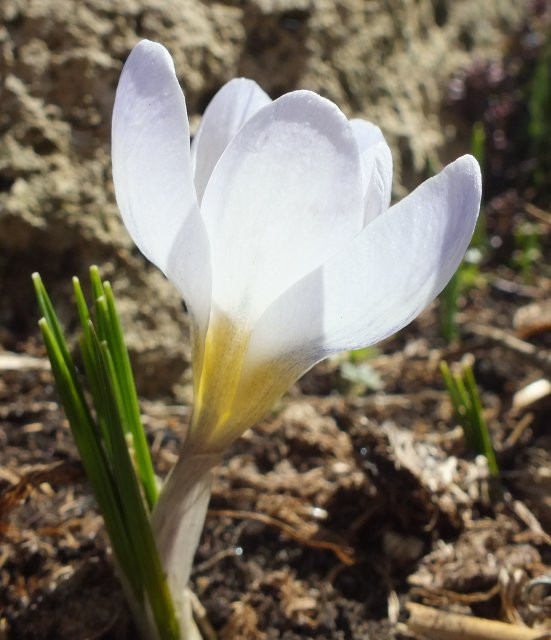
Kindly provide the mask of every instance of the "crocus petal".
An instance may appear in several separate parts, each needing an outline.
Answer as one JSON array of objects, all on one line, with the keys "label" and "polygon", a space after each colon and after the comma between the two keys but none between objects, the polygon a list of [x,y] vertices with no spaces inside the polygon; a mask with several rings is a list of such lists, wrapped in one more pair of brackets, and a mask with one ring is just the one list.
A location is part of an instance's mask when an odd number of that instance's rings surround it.
[{"label": "crocus petal", "polygon": [[374,145],[385,140],[382,132],[380,128],[374,124],[366,120],[358,118],[353,118],[349,122],[359,147],[360,153],[362,153]]},{"label": "crocus petal", "polygon": [[117,202],[127,229],[142,252],[161,269],[165,270],[169,253],[175,236],[189,211],[196,207],[188,140],[189,130],[185,100],[176,77],[172,60],[167,50],[157,43],[142,41],[133,49],[124,66],[116,93],[112,127],[112,149],[113,173]]},{"label": "crocus petal", "polygon": [[245,122],[262,107],[270,103],[271,99],[254,81],[242,78],[232,80],[223,86],[216,94],[207,107],[191,146],[192,163],[198,200],[201,202],[208,181],[216,164],[224,150]]},{"label": "crocus petal", "polygon": [[375,144],[362,154],[362,162],[364,169],[364,175],[369,175],[364,197],[364,227],[388,209],[391,200],[392,178],[392,157],[390,149],[386,142],[382,141]]},{"label": "crocus petal", "polygon": [[[245,361],[245,370],[261,368],[264,362],[291,362],[294,373],[302,373],[323,358],[338,351],[363,347],[384,339],[408,324],[441,292],[457,268],[470,242],[479,210],[481,191],[480,169],[473,156],[464,156],[446,167],[441,173],[425,182],[406,198],[369,224],[349,246],[291,288],[266,311],[255,327]],[[286,327],[283,332],[275,327]]]},{"label": "crocus petal", "polygon": [[349,121],[360,150],[365,198],[365,209],[364,226],[387,209],[390,203],[392,182],[392,154],[379,127],[368,121],[356,118]]},{"label": "crocus petal", "polygon": [[[479,212],[481,195],[481,176],[477,161],[471,156],[464,156],[449,165],[436,176],[420,185],[415,191],[370,224],[354,242],[349,252],[328,263],[324,270],[324,315],[325,349],[332,352],[345,349],[353,349],[383,340],[408,324],[442,291],[458,267],[470,242]],[[346,286],[342,287],[342,275],[347,273]]]},{"label": "crocus petal", "polygon": [[347,120],[334,104],[309,91],[298,91],[286,95],[259,110],[240,130],[221,156],[207,185],[202,204],[202,214],[207,226],[213,257],[213,304],[246,331],[270,303],[303,276],[324,262],[352,239],[361,229],[363,222],[363,205],[360,162],[358,148]]},{"label": "crocus petal", "polygon": [[134,47],[125,64],[117,90],[112,123],[112,152],[113,176],[117,202],[125,224],[137,247],[172,280],[181,291],[199,326],[205,328],[210,307],[210,274],[208,241],[197,203],[191,168],[189,141],[189,129],[185,100],[176,77],[173,62],[167,50],[159,44],[144,40]]}]

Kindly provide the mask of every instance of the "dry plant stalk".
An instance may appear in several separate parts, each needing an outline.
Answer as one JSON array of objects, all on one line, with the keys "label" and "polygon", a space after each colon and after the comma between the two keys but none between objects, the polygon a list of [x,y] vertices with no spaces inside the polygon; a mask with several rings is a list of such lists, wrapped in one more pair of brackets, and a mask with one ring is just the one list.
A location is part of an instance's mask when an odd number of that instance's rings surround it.
[{"label": "dry plant stalk", "polygon": [[551,628],[547,631],[535,629],[477,617],[451,613],[414,603],[408,603],[406,607],[409,613],[407,625],[410,630],[430,640],[543,640],[551,638]]}]

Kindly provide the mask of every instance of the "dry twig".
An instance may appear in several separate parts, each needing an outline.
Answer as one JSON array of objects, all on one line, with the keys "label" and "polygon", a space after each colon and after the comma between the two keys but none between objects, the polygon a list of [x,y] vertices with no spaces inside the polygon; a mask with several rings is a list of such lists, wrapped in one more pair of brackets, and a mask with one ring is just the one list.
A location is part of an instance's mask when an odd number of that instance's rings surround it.
[{"label": "dry twig", "polygon": [[551,375],[551,354],[546,351],[542,351],[533,345],[510,334],[496,327],[474,323],[470,323],[465,326],[466,331],[490,341],[507,349],[516,353],[544,371],[547,375]]},{"label": "dry twig", "polygon": [[221,509],[209,509],[208,515],[214,516],[256,520],[265,524],[276,527],[289,537],[307,546],[315,548],[329,550],[333,552],[342,563],[350,566],[355,563],[354,553],[352,549],[329,541],[312,538],[304,536],[286,523],[267,515],[250,511]]},{"label": "dry twig", "polygon": [[524,208],[526,212],[535,218],[540,222],[544,223],[547,227],[551,228],[551,213],[540,208],[530,203],[525,203]]},{"label": "dry twig", "polygon": [[81,465],[77,463],[61,461],[48,465],[42,465],[38,466],[27,473],[14,485],[7,487],[0,495],[0,522],[6,520],[10,512],[22,501],[26,499],[33,489],[45,482],[56,484],[70,484],[85,479]]}]

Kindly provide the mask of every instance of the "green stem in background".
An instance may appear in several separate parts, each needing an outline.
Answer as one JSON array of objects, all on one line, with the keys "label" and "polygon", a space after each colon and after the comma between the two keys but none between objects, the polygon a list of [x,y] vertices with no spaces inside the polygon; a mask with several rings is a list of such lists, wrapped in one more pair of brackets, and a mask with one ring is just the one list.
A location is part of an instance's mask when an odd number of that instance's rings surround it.
[{"label": "green stem in background", "polygon": [[[478,218],[469,249],[463,261],[439,297],[440,302],[439,315],[440,332],[443,338],[449,343],[459,338],[460,334],[457,318],[457,313],[459,309],[459,299],[479,278],[479,266],[487,254],[489,249],[484,208],[481,206]],[[485,158],[486,136],[483,122],[475,122],[471,134],[470,153],[475,157],[484,172]]]},{"label": "green stem in background", "polygon": [[[50,360],[57,387],[86,473],[104,519],[128,599],[134,614],[142,616],[140,630],[148,640],[181,640],[178,619],[156,545],[150,521],[150,512],[157,500],[157,487],[145,433],[141,421],[133,377],[111,288],[100,280],[97,268],[91,268],[92,289],[95,297],[95,326],[77,278],[73,280],[77,307],[83,331],[80,344],[86,380],[93,402],[95,418],[87,404],[85,394],[55,311],[38,273],[33,275],[34,286],[43,318],[39,322]],[[144,629],[144,621],[149,621],[150,629]]]},{"label": "green stem in background", "polygon": [[549,180],[549,172],[551,168],[551,82],[550,78],[551,60],[551,34],[548,33],[540,54],[528,91],[529,111],[530,115],[528,129],[533,155],[537,160],[533,176],[536,186],[544,186]]},{"label": "green stem in background", "polygon": [[443,360],[440,364],[441,373],[444,379],[456,417],[462,428],[467,447],[476,453],[486,457],[491,475],[495,477],[499,476],[499,471],[489,431],[485,420],[474,374],[470,365],[464,364],[460,373],[452,374],[447,363]]},{"label": "green stem in background", "polygon": [[[471,134],[470,154],[475,157],[479,164],[483,173],[485,172],[486,152],[486,133],[482,122],[478,121],[474,123]],[[487,232],[485,211],[482,205],[473,235],[470,246],[479,250],[484,255],[487,251],[489,246]]]},{"label": "green stem in background", "polygon": [[538,224],[526,221],[522,221],[514,228],[514,236],[516,248],[513,254],[513,266],[517,268],[521,273],[525,284],[533,284],[534,280],[534,268],[540,259],[542,254],[541,245],[541,232]]},{"label": "green stem in background", "polygon": [[459,269],[452,277],[443,291],[440,296],[439,318],[440,324],[440,331],[442,336],[448,343],[451,342],[459,337],[459,328],[456,320],[456,316],[458,309],[458,303],[461,290],[461,279]]}]

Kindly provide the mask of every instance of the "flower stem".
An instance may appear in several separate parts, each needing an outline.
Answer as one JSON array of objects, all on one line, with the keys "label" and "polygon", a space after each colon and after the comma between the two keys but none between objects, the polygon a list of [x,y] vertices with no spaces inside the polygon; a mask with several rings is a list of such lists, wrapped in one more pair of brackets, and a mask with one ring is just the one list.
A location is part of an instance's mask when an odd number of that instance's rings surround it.
[{"label": "flower stem", "polygon": [[193,623],[189,598],[187,588],[193,560],[205,519],[212,486],[212,468],[220,461],[220,454],[207,454],[190,452],[185,446],[179,459],[168,478],[162,490],[152,515],[152,525],[162,564],[166,573],[169,586],[183,631]]}]

